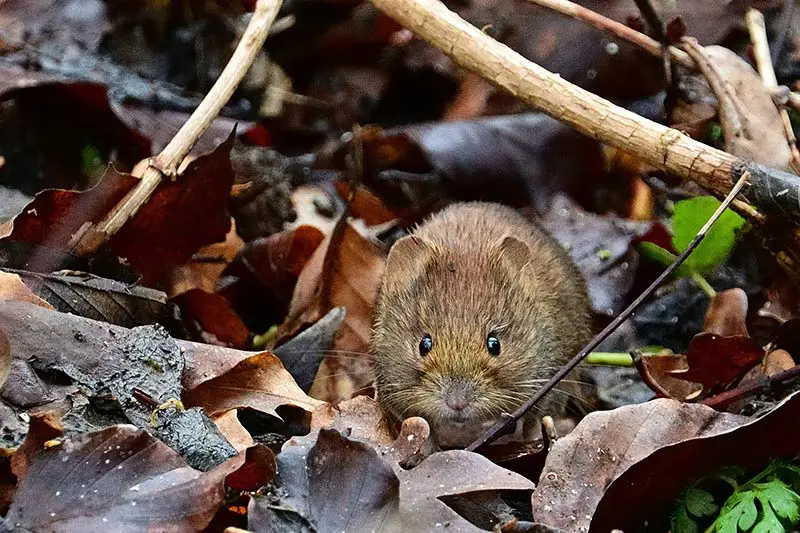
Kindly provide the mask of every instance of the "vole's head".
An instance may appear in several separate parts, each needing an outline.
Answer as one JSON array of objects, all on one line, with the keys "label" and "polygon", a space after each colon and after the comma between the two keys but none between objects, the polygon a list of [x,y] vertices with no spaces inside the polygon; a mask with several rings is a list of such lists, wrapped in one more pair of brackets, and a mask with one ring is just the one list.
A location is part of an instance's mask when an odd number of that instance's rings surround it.
[{"label": "vole's head", "polygon": [[421,416],[428,421],[439,443],[444,446],[466,446],[493,424],[502,413],[515,411],[555,370],[555,363],[550,353],[558,341],[539,302],[547,297],[548,288],[537,281],[533,256],[528,246],[514,237],[505,237],[487,246],[478,244],[462,250],[443,250],[415,235],[399,240],[390,252],[377,304],[373,348],[375,354],[378,396],[384,408],[397,417]]}]

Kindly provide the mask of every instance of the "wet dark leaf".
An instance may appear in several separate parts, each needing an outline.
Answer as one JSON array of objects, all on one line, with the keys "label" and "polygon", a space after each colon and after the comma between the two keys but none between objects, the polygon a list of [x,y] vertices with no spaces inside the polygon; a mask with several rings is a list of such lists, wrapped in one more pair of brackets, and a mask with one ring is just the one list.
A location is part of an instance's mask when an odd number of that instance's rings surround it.
[{"label": "wet dark leaf", "polygon": [[[145,324],[160,323],[175,334],[179,334],[175,327],[174,309],[166,301],[166,295],[162,292],[140,286],[132,286],[110,279],[90,275],[44,274],[33,272],[4,270],[9,275],[17,275],[32,292],[57,310],[129,328]],[[0,279],[4,279],[4,274],[0,272]]]},{"label": "wet dark leaf", "polygon": [[695,336],[690,343],[686,356],[688,366],[686,370],[672,371],[672,375],[688,381],[701,383],[705,394],[716,392],[742,378],[751,368],[760,363],[764,355],[764,350],[748,337],[742,336],[725,337],[709,333],[702,333]]},{"label": "wet dark leaf", "polygon": [[[744,468],[764,468],[772,459],[794,458],[800,453],[797,418],[800,408],[800,396],[795,394],[764,416],[737,427],[728,428],[720,432],[708,432],[670,446],[664,446],[634,464],[612,482],[599,502],[591,522],[590,531],[607,531],[618,528],[628,531],[642,531],[644,521],[661,516],[670,508],[678,494],[693,481],[727,466],[738,466]],[[619,507],[623,500],[625,509]]]},{"label": "wet dark leaf", "polygon": [[[571,531],[587,528],[608,484],[633,465],[650,455],[654,450],[701,435],[712,435],[742,425],[748,418],[719,412],[705,406],[681,403],[673,400],[659,399],[642,404],[622,407],[611,411],[591,413],[568,435],[558,440],[550,452],[532,500],[534,519],[545,524]],[[652,498],[654,493],[640,496]],[[634,528],[629,531],[640,531]]]},{"label": "wet dark leaf", "polygon": [[60,445],[42,450],[34,459],[25,477],[21,479],[14,502],[4,520],[7,528],[25,528],[32,531],[130,531],[155,530],[170,532],[197,531],[208,523],[223,501],[225,476],[237,468],[242,460],[234,459],[207,473],[197,471],[187,466],[177,453],[145,432],[130,426],[113,426],[98,432],[77,436]]},{"label": "wet dark leaf", "polygon": [[[410,470],[404,470],[388,456],[388,462],[368,444],[345,437],[338,430],[320,430],[318,435],[289,441],[277,459],[283,488],[281,501],[276,503],[264,498],[253,499],[249,509],[249,528],[256,531],[299,531],[314,530],[322,532],[357,531],[397,532],[404,531],[426,531],[438,524],[455,532],[476,532],[482,530],[460,516],[443,501],[447,496],[460,496],[476,492],[507,490],[531,490],[532,483],[513,473],[496,466],[482,456],[464,451],[443,452],[432,455]],[[399,438],[409,439],[402,433]]]},{"label": "wet dark leaf", "polygon": [[613,316],[621,311],[627,302],[628,292],[632,287],[639,258],[630,245],[635,238],[644,234],[649,229],[649,224],[616,218],[610,215],[602,216],[584,211],[566,196],[560,195],[555,198],[551,207],[542,220],[543,226],[565,247],[584,275],[594,310],[604,315]]}]

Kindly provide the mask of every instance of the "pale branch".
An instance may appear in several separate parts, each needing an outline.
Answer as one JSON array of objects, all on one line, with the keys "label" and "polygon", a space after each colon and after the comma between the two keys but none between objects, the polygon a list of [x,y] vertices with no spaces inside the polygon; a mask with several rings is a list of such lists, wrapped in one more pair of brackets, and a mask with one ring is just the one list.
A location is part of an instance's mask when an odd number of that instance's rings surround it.
[{"label": "pale branch", "polygon": [[744,172],[750,172],[752,177],[745,196],[765,214],[773,213],[796,221],[800,220],[800,177],[742,159],[694,140],[679,131],[651,121],[578,87],[525,58],[505,45],[496,41],[464,20],[437,0],[371,0],[374,5],[404,26],[448,55],[457,63],[483,77],[535,109],[539,110],[587,135],[613,147],[632,154],[659,169],[695,182],[723,198]]},{"label": "pale branch", "polygon": [[261,50],[281,5],[281,0],[258,0],[248,25],[230,59],[220,76],[198,107],[165,148],[156,156],[151,158],[138,183],[98,224],[88,227],[74,237],[71,244],[78,255],[85,255],[94,251],[122,228],[149,199],[165,176],[171,178],[177,175],[179,167],[197,140],[207,129],[229,100]]},{"label": "pale branch", "polygon": [[[662,46],[659,42],[640,32],[621,23],[606,17],[596,12],[567,0],[527,0],[537,5],[551,9],[565,15],[587,23],[595,28],[612,33],[618,37],[639,47],[658,58],[663,56]],[[671,45],[669,49],[671,59],[688,69],[696,70],[696,66],[691,58],[685,52]]]},{"label": "pale branch", "polygon": [[[764,86],[768,89],[778,88],[778,84],[773,65],[766,30],[765,22],[762,12],[752,8],[746,13],[746,21],[753,47],[756,64]],[[779,105],[779,112],[792,157],[791,165],[795,172],[800,171],[800,151],[798,151],[797,142],[787,109]]]}]

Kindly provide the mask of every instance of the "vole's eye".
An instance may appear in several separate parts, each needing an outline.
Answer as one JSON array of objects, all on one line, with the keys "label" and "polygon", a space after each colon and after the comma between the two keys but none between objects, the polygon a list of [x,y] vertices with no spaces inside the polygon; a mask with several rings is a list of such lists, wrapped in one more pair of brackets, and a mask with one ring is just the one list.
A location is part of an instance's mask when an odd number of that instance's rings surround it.
[{"label": "vole's eye", "polygon": [[425,334],[421,340],[419,344],[419,351],[420,355],[424,357],[431,351],[433,346],[433,342],[432,338],[429,334]]},{"label": "vole's eye", "polygon": [[487,338],[486,342],[486,346],[488,351],[490,355],[495,356],[499,356],[501,349],[499,340],[494,334],[490,334]]},{"label": "vole's eye", "polygon": [[430,335],[426,333],[419,342],[419,354],[424,358],[433,348],[433,340]]}]

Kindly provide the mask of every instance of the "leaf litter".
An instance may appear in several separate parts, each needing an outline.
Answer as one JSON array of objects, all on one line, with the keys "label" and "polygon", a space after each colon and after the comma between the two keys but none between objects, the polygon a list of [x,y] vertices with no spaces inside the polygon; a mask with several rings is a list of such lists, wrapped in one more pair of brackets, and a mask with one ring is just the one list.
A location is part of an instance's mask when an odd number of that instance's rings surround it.
[{"label": "leaf litter", "polygon": [[[101,220],[136,184],[149,156],[162,149],[217,75],[246,23],[249,2],[221,7],[156,3],[148,9],[97,2],[6,2],[0,8],[0,179],[15,218],[0,231],[0,378],[2,528],[9,530],[217,531],[229,527],[265,531],[668,531],[674,506],[684,501],[687,515],[723,522],[737,516],[740,530],[793,524],[792,482],[774,476],[723,501],[693,485],[726,467],[749,468],[741,483],[799,455],[791,435],[797,387],[796,284],[786,253],[751,253],[765,245],[797,241],[768,217],[729,213],[644,311],[607,343],[635,368],[585,369],[561,393],[579,395],[573,419],[544,425],[545,442],[506,442],[482,453],[438,449],[424,419],[391,420],[374,399],[370,338],[374,300],[388,247],[427,215],[453,201],[492,200],[515,206],[547,228],[570,253],[586,278],[599,328],[625,307],[694,236],[718,201],[541,115],[527,111],[378,13],[368,3],[284,8],[255,66],[174,179],[163,181],[153,196],[102,249],[85,255],[74,245],[88,226]],[[540,6],[502,2],[451,5],[467,19],[528,57],[603,96],[628,99],[636,112],[668,119],[686,133],[763,163],[786,168],[790,157],[776,105],[748,61],[742,5],[656,5],[666,24],[702,42],[712,67],[697,73],[674,72],[679,82],[664,95],[661,64],[626,42]],[[639,29],[645,27],[635,6],[619,2],[584,2],[585,6]],[[787,41],[774,59],[782,83],[797,83],[796,43]],[[798,17],[775,2],[755,2],[767,15],[771,39],[782,39],[779,21]],[[583,416],[588,405],[608,408]]]}]

